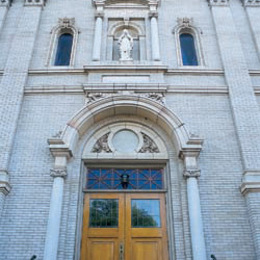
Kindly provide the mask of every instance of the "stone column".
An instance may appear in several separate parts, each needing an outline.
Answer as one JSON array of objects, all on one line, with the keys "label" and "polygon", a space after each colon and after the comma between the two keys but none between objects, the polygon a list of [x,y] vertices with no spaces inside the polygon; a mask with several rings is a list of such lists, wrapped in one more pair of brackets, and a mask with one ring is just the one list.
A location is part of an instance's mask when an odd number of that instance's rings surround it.
[{"label": "stone column", "polygon": [[151,21],[151,37],[152,53],[152,57],[154,61],[158,61],[160,60],[160,56],[159,39],[158,31],[157,16],[157,12],[152,12],[150,13]]},{"label": "stone column", "polygon": [[1,31],[3,26],[8,10],[10,6],[10,0],[1,0],[0,5],[0,33]]},{"label": "stone column", "polygon": [[245,8],[250,25],[252,33],[253,33],[253,37],[255,41],[256,47],[258,53],[259,59],[260,57],[260,27],[259,29],[260,19],[259,13],[260,11],[260,1],[256,0],[242,0],[243,4]]},{"label": "stone column", "polygon": [[200,170],[198,169],[197,160],[198,153],[190,152],[183,153],[184,162],[185,166],[184,175],[187,181],[187,190],[188,204],[189,218],[191,238],[192,250],[193,260],[207,260],[205,243],[203,227],[203,223],[201,211],[200,199],[198,183],[198,178],[200,175]]},{"label": "stone column", "polygon": [[[259,134],[260,130],[260,119],[259,106],[256,99],[245,56],[240,39],[235,22],[234,22],[232,13],[229,6],[229,0],[208,0],[211,10],[216,32],[219,47],[225,73],[226,82],[227,82],[229,90],[229,97],[238,139],[239,139],[241,158],[244,170],[243,175],[244,177],[241,189],[246,198],[248,210],[256,251],[257,259],[260,260],[260,228],[258,228],[260,223],[260,215],[259,200],[259,195],[251,193],[245,192],[245,183],[248,187],[248,181],[252,180],[252,176],[257,177],[260,173],[260,142]],[[250,2],[257,2],[253,0]],[[258,202],[256,201],[258,196]]]},{"label": "stone column", "polygon": [[50,206],[48,222],[46,235],[44,253],[44,260],[56,260],[57,258],[59,242],[62,208],[63,200],[63,196],[64,180],[67,175],[67,169],[66,171],[67,163],[68,159],[72,156],[71,152],[60,138],[56,138],[50,139],[48,141],[50,150],[55,159],[54,167],[51,171],[50,175],[55,179],[53,179],[52,194],[51,192]]},{"label": "stone column", "polygon": [[[58,251],[59,241],[60,228],[62,208],[63,197],[63,193],[64,179],[67,175],[67,172],[65,166],[63,167],[55,168],[51,170],[51,175],[54,179],[53,184],[50,204],[50,208],[48,222],[46,237],[45,243],[44,256],[44,260],[56,260]],[[66,156],[64,159],[66,160]]]},{"label": "stone column", "polygon": [[103,13],[97,13],[95,27],[94,43],[93,48],[93,61],[99,61],[101,58],[101,52],[102,36],[103,18]]}]

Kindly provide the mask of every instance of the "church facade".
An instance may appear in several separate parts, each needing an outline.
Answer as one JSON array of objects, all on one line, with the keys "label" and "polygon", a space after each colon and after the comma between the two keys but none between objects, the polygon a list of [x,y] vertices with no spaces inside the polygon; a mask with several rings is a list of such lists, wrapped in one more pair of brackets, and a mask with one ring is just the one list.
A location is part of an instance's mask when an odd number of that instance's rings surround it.
[{"label": "church facade", "polygon": [[40,0],[2,0],[0,4],[0,193],[0,259],[89,260],[260,260],[260,44],[260,2],[256,0]]}]

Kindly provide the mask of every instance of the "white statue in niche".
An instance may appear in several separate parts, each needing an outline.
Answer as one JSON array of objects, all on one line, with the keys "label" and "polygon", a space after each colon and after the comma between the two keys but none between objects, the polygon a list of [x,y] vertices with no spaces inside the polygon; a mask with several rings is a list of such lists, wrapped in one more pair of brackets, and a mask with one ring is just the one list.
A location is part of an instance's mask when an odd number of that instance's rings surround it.
[{"label": "white statue in niche", "polygon": [[121,61],[127,61],[132,60],[133,41],[133,39],[129,33],[128,30],[124,29],[122,34],[119,38],[118,42],[119,46],[120,58]]}]

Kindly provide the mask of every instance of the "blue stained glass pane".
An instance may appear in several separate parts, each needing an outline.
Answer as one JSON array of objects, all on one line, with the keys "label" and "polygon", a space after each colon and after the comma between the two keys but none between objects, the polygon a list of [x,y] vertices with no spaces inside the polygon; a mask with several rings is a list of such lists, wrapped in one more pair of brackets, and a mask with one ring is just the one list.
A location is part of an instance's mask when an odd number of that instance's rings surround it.
[{"label": "blue stained glass pane", "polygon": [[198,64],[198,62],[195,47],[193,35],[186,33],[180,35],[180,43],[181,47],[182,59],[183,65],[193,66],[197,66]]},{"label": "blue stained glass pane", "polygon": [[72,35],[68,33],[61,34],[58,40],[58,44],[56,54],[54,66],[67,66],[70,64],[71,48],[72,50],[73,37]]},{"label": "blue stained glass pane", "polygon": [[[87,186],[86,184],[87,189],[112,189],[119,190],[126,189],[131,190],[138,189],[149,190],[153,190],[162,189],[163,187],[162,169],[116,169],[108,168],[110,169],[102,168],[94,168],[88,169],[87,176]],[[128,176],[128,183],[127,187],[123,187],[122,178],[123,174]]]}]

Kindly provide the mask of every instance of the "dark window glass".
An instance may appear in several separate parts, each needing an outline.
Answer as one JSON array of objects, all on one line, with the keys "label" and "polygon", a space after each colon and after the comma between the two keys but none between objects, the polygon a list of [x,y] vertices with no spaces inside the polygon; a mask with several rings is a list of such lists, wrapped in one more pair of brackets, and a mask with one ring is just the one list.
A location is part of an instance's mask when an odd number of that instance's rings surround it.
[{"label": "dark window glass", "polygon": [[161,223],[160,222],[160,201],[158,200],[150,200],[148,199],[144,200],[138,199],[134,199],[132,200],[131,201],[131,223],[132,227],[136,228],[155,227],[160,227]]},{"label": "dark window glass", "polygon": [[128,176],[128,185],[124,189],[132,190],[136,189],[151,190],[158,190],[163,189],[163,169],[122,169],[92,168],[88,168],[87,175],[87,183],[86,188],[91,190],[96,189],[114,189],[119,190],[123,189],[122,180],[122,176]]},{"label": "dark window glass", "polygon": [[90,208],[89,213],[90,215],[89,220],[89,226],[95,228],[109,228],[118,227],[118,200],[114,199],[91,199],[90,202]]},{"label": "dark window glass", "polygon": [[59,40],[58,38],[58,43],[55,60],[54,66],[68,66],[70,63],[71,50],[72,48],[73,37],[71,34],[67,33],[60,35]]},{"label": "dark window glass", "polygon": [[198,65],[198,62],[195,47],[193,35],[185,33],[180,35],[180,43],[181,47],[182,59],[183,65],[196,66]]}]

